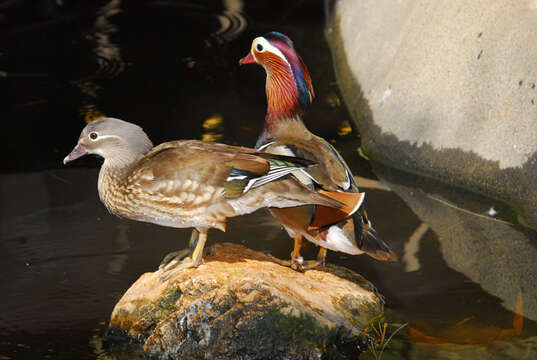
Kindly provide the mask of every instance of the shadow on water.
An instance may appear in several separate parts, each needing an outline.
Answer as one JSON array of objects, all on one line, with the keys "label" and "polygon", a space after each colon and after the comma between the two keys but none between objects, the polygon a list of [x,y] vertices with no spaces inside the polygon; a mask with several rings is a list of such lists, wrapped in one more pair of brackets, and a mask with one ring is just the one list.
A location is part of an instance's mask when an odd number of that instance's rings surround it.
[{"label": "shadow on water", "polygon": [[[141,358],[132,348],[118,355],[110,353],[102,338],[110,312],[122,294],[143,272],[154,271],[164,254],[187,245],[190,230],[167,228],[112,218],[98,200],[96,185],[99,160],[91,157],[64,168],[60,161],[71,150],[84,123],[102,114],[122,118],[142,125],[155,143],[177,138],[197,138],[253,146],[265,114],[264,73],[258,66],[239,68],[237,62],[247,52],[254,37],[275,29],[290,35],[308,65],[318,96],[305,120],[312,131],[333,142],[350,164],[367,196],[367,208],[380,234],[391,243],[402,260],[394,264],[329,252],[328,261],[351,268],[375,283],[387,300],[387,322],[409,324],[392,342],[390,357],[415,358],[486,355],[519,358],[535,352],[537,310],[535,288],[536,233],[508,223],[515,221],[507,208],[486,199],[421,178],[411,177],[370,163],[356,152],[359,142],[349,124],[351,119],[341,103],[323,30],[323,1],[117,1],[0,1],[0,87],[7,96],[2,98],[2,149],[5,156],[0,176],[0,262],[4,278],[0,285],[3,296],[0,317],[0,358],[133,358]],[[232,241],[285,258],[292,249],[288,236],[265,211],[232,220],[226,233],[212,232],[208,242]],[[314,257],[317,249],[310,245],[304,255]]]}]

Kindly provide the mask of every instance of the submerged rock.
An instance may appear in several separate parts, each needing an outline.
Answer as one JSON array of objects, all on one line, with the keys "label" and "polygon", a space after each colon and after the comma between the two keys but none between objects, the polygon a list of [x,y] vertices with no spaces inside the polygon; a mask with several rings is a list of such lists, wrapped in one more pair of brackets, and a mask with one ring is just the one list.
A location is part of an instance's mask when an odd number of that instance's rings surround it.
[{"label": "submerged rock", "polygon": [[383,311],[383,301],[372,284],[359,275],[341,267],[329,265],[322,269],[300,273],[272,262],[268,256],[238,245],[226,243],[215,245],[208,249],[204,263],[197,268],[178,272],[165,282],[161,281],[159,272],[144,274],[131,286],[114,308],[109,326],[110,334],[122,336],[140,343],[145,353],[164,358],[197,359],[246,359],[253,358],[318,359],[339,344],[352,344],[366,324]]}]

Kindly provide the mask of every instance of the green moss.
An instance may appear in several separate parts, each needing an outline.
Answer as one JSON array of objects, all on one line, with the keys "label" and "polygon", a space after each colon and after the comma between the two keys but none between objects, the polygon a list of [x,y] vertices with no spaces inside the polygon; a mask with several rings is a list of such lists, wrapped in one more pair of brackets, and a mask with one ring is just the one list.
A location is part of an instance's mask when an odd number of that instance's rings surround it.
[{"label": "green moss", "polygon": [[282,312],[283,306],[273,306],[270,308],[264,309],[265,313],[259,317],[254,317],[254,322],[245,324],[237,330],[241,339],[240,343],[246,344],[245,348],[255,351],[256,356],[276,356],[279,351],[286,354],[306,355],[306,358],[313,354],[325,354],[332,345],[338,343],[355,341],[357,337],[352,335],[348,330],[341,328],[331,328],[321,323],[311,316],[303,314],[296,316],[292,314],[287,314]]},{"label": "green moss", "polygon": [[127,317],[130,323],[128,327],[122,326],[121,332],[129,334],[129,337],[135,337],[139,342],[143,342],[150,335],[157,323],[168,316],[175,311],[175,304],[182,294],[181,290],[179,288],[169,287],[156,300],[146,303],[143,298],[135,303],[135,308],[140,309],[136,318]]},{"label": "green moss", "polygon": [[168,287],[164,292],[160,298],[155,302],[154,306],[162,311],[165,311],[169,313],[175,309],[175,305],[177,301],[182,295],[182,291],[177,287]]}]

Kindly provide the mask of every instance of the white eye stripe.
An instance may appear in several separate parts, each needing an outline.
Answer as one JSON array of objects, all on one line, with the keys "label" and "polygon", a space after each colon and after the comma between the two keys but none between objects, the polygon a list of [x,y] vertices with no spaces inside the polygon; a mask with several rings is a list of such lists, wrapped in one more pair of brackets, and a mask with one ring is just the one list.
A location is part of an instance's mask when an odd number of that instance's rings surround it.
[{"label": "white eye stripe", "polygon": [[119,138],[117,139],[121,138],[115,135],[98,135],[98,133],[96,132],[92,132],[89,134],[96,133],[98,136],[94,139],[92,139],[91,136],[88,137],[93,141],[104,139],[111,138]]},{"label": "white eye stripe", "polygon": [[118,139],[121,137],[114,135],[100,135],[102,136],[98,136],[102,139],[113,138],[118,138]]},{"label": "white eye stripe", "polygon": [[[268,51],[278,56],[290,67],[290,65],[288,61],[282,52],[276,47],[269,42],[269,41],[262,37],[259,37],[253,40],[253,49],[257,50],[257,45],[262,45],[264,50],[259,52],[261,52]],[[255,55],[255,51],[252,51],[252,53],[256,61],[257,61],[257,59]]]}]

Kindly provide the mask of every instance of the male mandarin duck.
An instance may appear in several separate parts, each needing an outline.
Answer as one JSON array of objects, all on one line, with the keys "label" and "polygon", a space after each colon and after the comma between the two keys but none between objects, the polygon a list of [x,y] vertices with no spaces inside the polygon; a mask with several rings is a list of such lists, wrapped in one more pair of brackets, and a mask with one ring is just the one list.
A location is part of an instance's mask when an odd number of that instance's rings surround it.
[{"label": "male mandarin duck", "polygon": [[[257,149],[276,154],[301,157],[319,164],[319,166],[305,170],[306,176],[296,175],[305,185],[318,191],[334,191],[344,196],[356,196],[361,204],[365,195],[359,192],[351,171],[335,148],[325,140],[311,133],[304,125],[302,117],[314,98],[314,92],[309,72],[299,54],[295,51],[293,43],[287,36],[277,32],[272,32],[253,40],[250,52],[238,62],[242,64],[260,64],[266,71],[266,80],[267,112],[263,130],[256,145]],[[327,249],[353,254],[365,253],[376,259],[386,261],[397,261],[397,256],[383,240],[378,237],[363,207],[349,216],[335,209],[325,208],[321,209],[316,206],[305,206],[296,208],[279,209],[271,208],[272,213],[286,229],[290,236],[294,238],[295,244],[291,257],[290,266],[296,269],[305,269],[300,253],[302,236],[321,247],[317,261],[310,262],[306,267],[313,267],[324,263]]]},{"label": "male mandarin duck", "polygon": [[208,229],[213,228],[225,231],[227,218],[249,213],[263,207],[280,208],[308,204],[337,208],[343,212],[352,212],[356,206],[349,208],[334,198],[333,194],[313,192],[290,174],[295,171],[299,172],[314,164],[310,161],[293,157],[270,154],[243,147],[189,140],[167,142],[154,147],[142,128],[134,124],[113,118],[105,118],[91,122],[82,130],[77,144],[69,155],[65,157],[64,164],[87,154],[97,154],[104,158],[98,178],[98,192],[101,200],[111,213],[129,219],[177,228],[190,227],[197,229],[194,233],[197,243],[191,257],[184,258],[182,262],[167,261],[163,271],[169,275],[178,270],[196,266],[200,263]]}]

